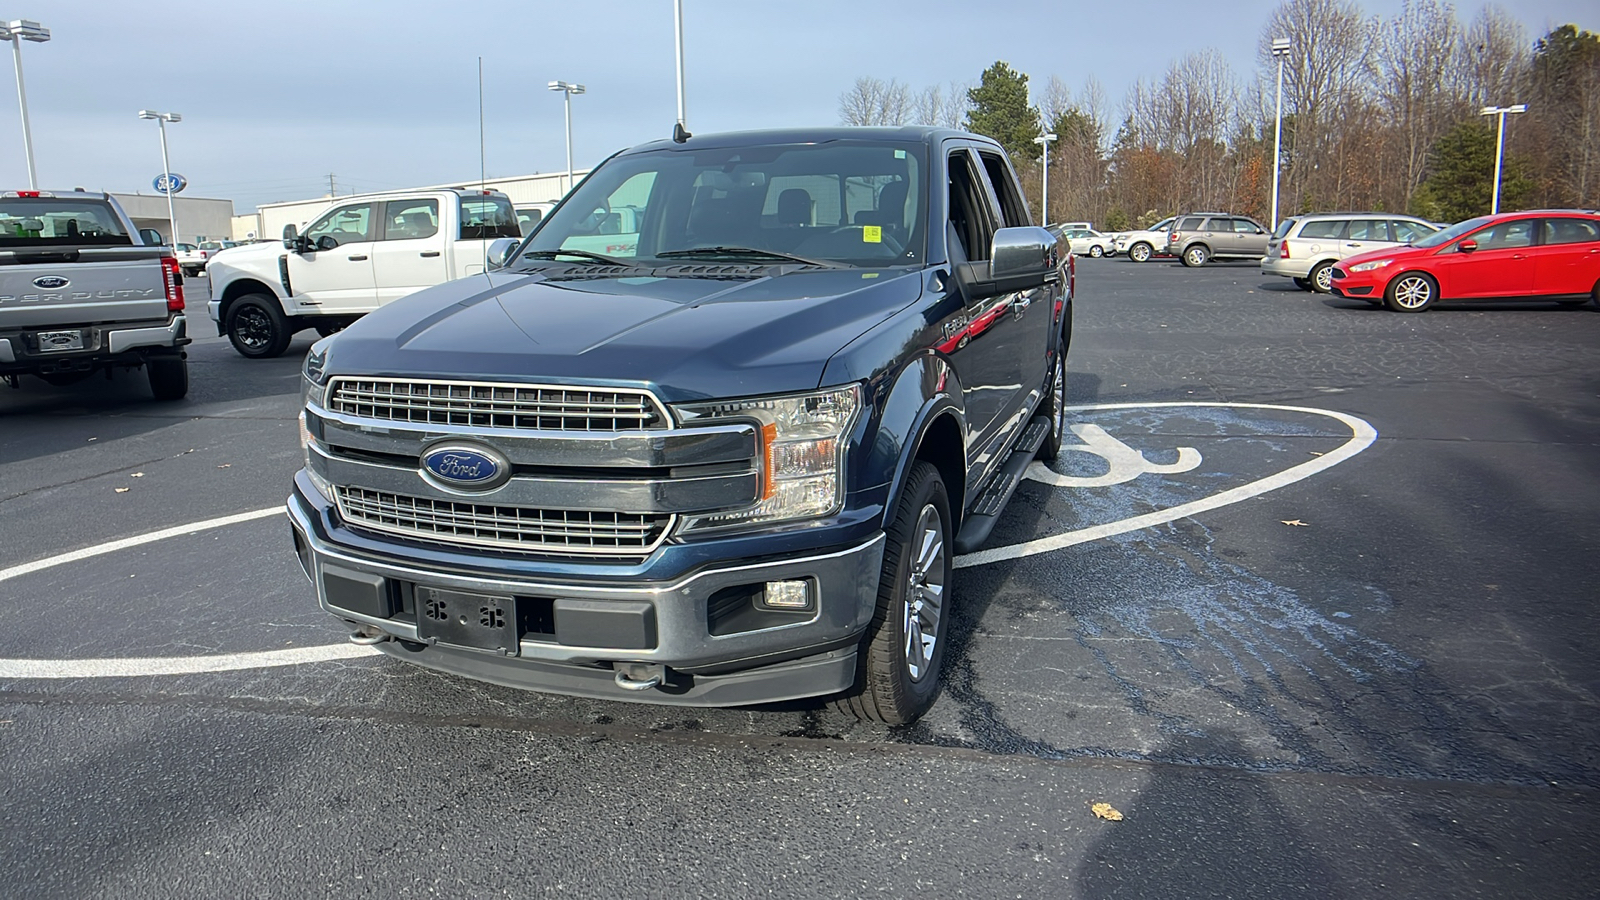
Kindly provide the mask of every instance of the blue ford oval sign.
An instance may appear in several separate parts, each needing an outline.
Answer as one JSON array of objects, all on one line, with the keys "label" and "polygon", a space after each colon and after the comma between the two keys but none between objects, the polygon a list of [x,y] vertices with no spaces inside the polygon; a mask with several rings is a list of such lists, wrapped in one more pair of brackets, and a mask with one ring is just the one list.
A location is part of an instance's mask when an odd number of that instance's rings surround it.
[{"label": "blue ford oval sign", "polygon": [[175,194],[183,191],[187,185],[187,181],[182,175],[175,173],[166,173],[156,177],[153,181],[153,187],[157,192],[165,194]]},{"label": "blue ford oval sign", "polygon": [[454,489],[485,490],[497,487],[509,479],[511,472],[510,462],[490,448],[470,445],[452,444],[433,448],[422,455],[421,462],[424,472],[441,485]]},{"label": "blue ford oval sign", "polygon": [[32,283],[37,287],[42,289],[51,290],[67,287],[70,283],[68,279],[64,277],[52,275],[48,275],[33,279]]}]

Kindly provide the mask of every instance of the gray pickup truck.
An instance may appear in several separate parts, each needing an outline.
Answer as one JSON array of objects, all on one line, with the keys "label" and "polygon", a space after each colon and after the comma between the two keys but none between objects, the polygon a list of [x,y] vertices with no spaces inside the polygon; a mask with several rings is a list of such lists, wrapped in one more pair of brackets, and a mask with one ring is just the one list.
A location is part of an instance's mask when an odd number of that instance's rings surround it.
[{"label": "gray pickup truck", "polygon": [[0,376],[15,388],[24,373],[61,387],[116,368],[144,368],[157,400],[178,400],[187,394],[186,329],[181,271],[173,249],[153,243],[154,233],[142,235],[110,195],[84,192],[13,191],[0,194]]}]

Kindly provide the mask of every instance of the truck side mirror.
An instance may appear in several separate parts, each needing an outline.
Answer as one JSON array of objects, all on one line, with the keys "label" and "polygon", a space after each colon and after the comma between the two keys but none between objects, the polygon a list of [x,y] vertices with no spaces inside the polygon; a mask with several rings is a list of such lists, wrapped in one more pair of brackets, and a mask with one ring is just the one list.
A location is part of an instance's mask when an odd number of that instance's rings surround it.
[{"label": "truck side mirror", "polygon": [[501,269],[511,262],[521,241],[508,238],[501,238],[493,241],[487,246],[487,271],[495,271]]},{"label": "truck side mirror", "polygon": [[968,263],[957,267],[957,276],[969,298],[975,299],[1034,289],[1047,284],[1055,277],[1057,237],[1046,229],[1035,226],[1004,227],[996,231],[992,239],[989,262]]},{"label": "truck side mirror", "polygon": [[296,225],[288,224],[284,226],[282,234],[283,244],[286,249],[299,252],[299,243]]}]

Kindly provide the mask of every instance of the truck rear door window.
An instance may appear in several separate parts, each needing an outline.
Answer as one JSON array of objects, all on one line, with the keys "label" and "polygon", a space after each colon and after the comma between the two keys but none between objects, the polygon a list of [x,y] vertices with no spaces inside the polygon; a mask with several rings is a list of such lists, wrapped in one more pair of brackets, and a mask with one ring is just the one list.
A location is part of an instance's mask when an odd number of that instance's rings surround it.
[{"label": "truck rear door window", "polygon": [[522,235],[516,214],[508,198],[502,195],[467,195],[460,198],[460,239],[467,240],[509,238],[518,239]]},{"label": "truck rear door window", "polygon": [[386,202],[384,240],[408,240],[434,237],[438,231],[439,206],[437,199],[407,199]]},{"label": "truck rear door window", "polygon": [[13,247],[58,246],[131,246],[133,242],[109,204],[103,201],[79,197],[30,198],[0,198],[0,246]]}]

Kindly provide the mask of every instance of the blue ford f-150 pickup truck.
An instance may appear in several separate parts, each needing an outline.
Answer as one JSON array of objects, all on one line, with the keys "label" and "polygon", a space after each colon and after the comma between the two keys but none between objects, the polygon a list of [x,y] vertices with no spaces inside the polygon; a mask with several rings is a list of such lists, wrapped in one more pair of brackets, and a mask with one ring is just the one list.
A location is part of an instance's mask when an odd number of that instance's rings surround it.
[{"label": "blue ford f-150 pickup truck", "polygon": [[840,128],[680,137],[619,152],[599,166],[521,243],[495,249],[489,272],[422,291],[386,306],[314,345],[305,362],[304,461],[288,503],[296,550],[324,608],[353,626],[351,639],[420,665],[501,684],[594,697],[689,705],[733,705],[826,695],[863,719],[905,724],[933,703],[951,615],[953,557],[982,544],[1031,459],[1060,449],[1074,274],[1070,251],[1033,224],[1005,152],[991,139],[948,130]]}]

